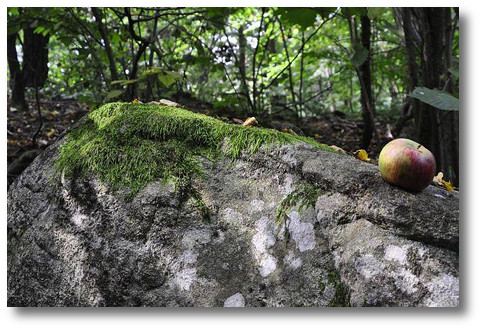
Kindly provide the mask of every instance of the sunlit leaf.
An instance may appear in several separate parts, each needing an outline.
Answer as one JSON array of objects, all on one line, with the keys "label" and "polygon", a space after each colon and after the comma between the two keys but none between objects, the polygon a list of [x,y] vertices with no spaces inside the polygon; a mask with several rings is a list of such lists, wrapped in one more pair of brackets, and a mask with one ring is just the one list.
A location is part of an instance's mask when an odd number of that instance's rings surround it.
[{"label": "sunlit leaf", "polygon": [[111,82],[111,85],[117,85],[115,84],[126,85],[133,84],[138,82],[140,80],[138,79],[131,79],[129,80],[115,80]]},{"label": "sunlit leaf", "polygon": [[351,50],[351,53],[350,60],[355,67],[358,67],[363,64],[366,60],[369,54],[367,49],[363,47],[360,43],[356,42],[353,46]]},{"label": "sunlit leaf", "polygon": [[113,90],[109,92],[106,96],[106,100],[109,100],[117,97],[121,95],[124,92],[121,90]]},{"label": "sunlit leaf", "polygon": [[165,87],[169,88],[176,80],[173,76],[169,75],[165,74],[167,75],[160,75],[158,76],[159,80]]}]

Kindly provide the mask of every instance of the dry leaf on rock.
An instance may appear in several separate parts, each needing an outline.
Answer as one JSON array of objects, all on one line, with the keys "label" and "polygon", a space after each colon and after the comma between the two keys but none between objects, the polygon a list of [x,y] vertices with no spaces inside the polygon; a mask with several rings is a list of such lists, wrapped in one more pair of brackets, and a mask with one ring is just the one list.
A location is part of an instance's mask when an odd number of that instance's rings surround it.
[{"label": "dry leaf on rock", "polygon": [[365,162],[369,162],[370,160],[366,151],[367,150],[361,149],[360,149],[355,152],[355,157]]},{"label": "dry leaf on rock", "polygon": [[439,172],[433,179],[433,184],[440,186],[445,187],[445,189],[449,191],[453,191],[454,189],[453,184],[449,181],[447,181],[443,180],[443,172]]},{"label": "dry leaf on rock", "polygon": [[335,145],[331,145],[330,148],[331,148],[338,153],[343,154],[347,154],[347,152],[343,149]]}]

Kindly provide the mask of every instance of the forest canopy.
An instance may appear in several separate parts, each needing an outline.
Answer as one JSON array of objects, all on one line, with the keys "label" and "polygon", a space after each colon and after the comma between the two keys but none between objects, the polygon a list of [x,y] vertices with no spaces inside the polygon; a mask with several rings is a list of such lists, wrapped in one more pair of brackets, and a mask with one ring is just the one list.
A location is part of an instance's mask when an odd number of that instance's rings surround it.
[{"label": "forest canopy", "polygon": [[[112,101],[147,102],[165,99],[209,110],[211,114],[245,119],[253,115],[260,120],[284,120],[301,129],[307,120],[328,114],[361,120],[361,135],[356,137],[357,147],[379,151],[387,135],[392,137],[407,136],[417,140],[433,152],[439,169],[451,180],[458,181],[458,139],[459,37],[458,8],[341,8],[337,7],[315,8],[212,8],[26,8],[10,7],[8,11],[8,37],[7,42],[9,97],[10,107],[27,112],[30,100],[51,99],[74,99],[92,109]],[[387,125],[382,133],[379,129],[380,121]]]}]

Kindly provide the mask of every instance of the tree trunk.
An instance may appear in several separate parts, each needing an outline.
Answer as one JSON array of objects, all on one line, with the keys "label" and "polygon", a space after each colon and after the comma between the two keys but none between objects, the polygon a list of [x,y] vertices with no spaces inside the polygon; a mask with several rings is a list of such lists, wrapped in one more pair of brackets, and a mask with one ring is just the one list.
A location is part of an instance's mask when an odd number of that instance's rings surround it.
[{"label": "tree trunk", "polygon": [[17,54],[16,47],[16,41],[18,37],[18,33],[15,33],[7,36],[7,58],[9,67],[10,75],[10,85],[12,92],[12,98],[11,105],[22,110],[27,109],[27,105],[25,99],[25,86],[23,77],[23,73],[21,69]]},{"label": "tree trunk", "polygon": [[[422,82],[423,86],[431,89],[440,87],[440,77],[444,71],[442,68],[442,63],[444,32],[443,8],[423,8],[420,15],[421,19],[421,32],[423,40],[421,64],[422,66]],[[440,139],[439,124],[439,110],[425,103],[422,103],[417,117],[417,134],[419,138],[419,142],[431,150],[434,155],[437,162],[437,170],[443,170],[446,166]]]},{"label": "tree trunk", "polygon": [[25,84],[25,87],[32,87],[41,88],[46,82],[48,75],[48,51],[49,35],[44,36],[43,34],[34,33],[34,29],[29,27],[24,29],[23,59],[23,76]]},{"label": "tree trunk", "polygon": [[[444,89],[453,94],[453,83],[447,73],[451,65],[452,47],[452,36],[450,32],[452,28],[450,8],[401,8],[407,51],[407,57],[409,77],[409,92],[419,85],[432,89]],[[413,100],[417,141],[432,151],[437,163],[437,171],[444,172],[444,178],[453,180],[457,186],[458,178],[458,121],[457,114],[448,114],[425,103]],[[420,66],[416,64],[418,55]]]}]

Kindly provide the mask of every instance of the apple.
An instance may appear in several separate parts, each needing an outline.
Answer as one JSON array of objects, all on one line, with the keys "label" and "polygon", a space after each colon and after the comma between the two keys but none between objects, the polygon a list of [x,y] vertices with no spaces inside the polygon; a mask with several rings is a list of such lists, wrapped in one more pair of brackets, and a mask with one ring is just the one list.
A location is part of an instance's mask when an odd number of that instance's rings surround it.
[{"label": "apple", "polygon": [[432,182],[436,169],[436,162],[432,153],[426,148],[417,142],[404,138],[400,138],[392,141],[385,145],[380,154],[378,162],[380,174],[384,180],[396,186],[412,191],[422,191]]}]

